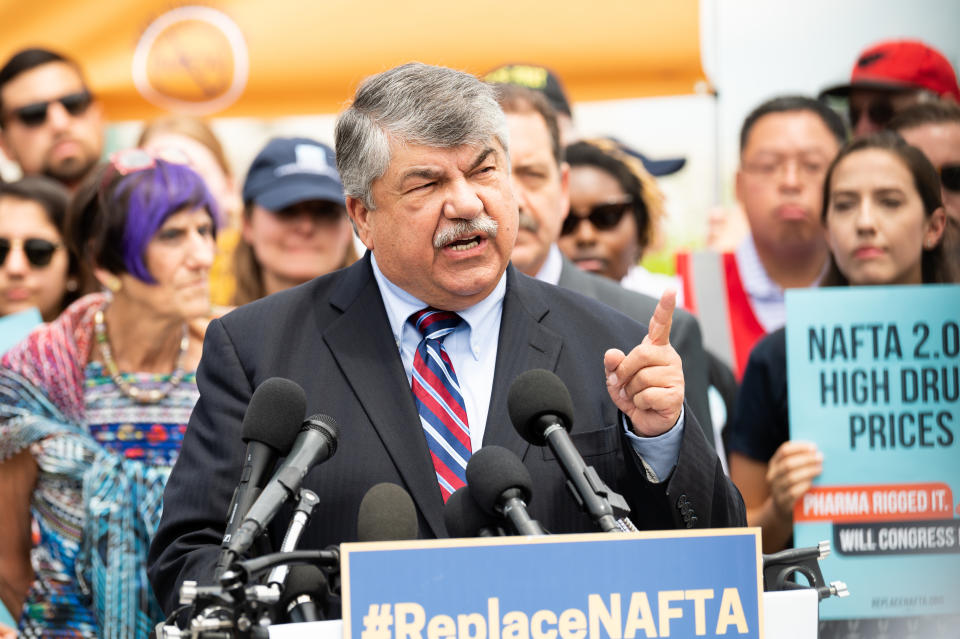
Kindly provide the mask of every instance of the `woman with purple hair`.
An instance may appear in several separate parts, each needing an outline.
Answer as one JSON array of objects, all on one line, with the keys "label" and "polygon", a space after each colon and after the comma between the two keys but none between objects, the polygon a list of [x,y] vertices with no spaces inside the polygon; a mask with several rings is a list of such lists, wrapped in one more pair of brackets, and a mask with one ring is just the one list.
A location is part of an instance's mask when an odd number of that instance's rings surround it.
[{"label": "woman with purple hair", "polygon": [[161,614],[145,575],[145,555],[160,515],[163,486],[178,453],[188,418],[198,395],[194,373],[200,358],[203,335],[210,313],[208,274],[213,260],[217,207],[202,179],[186,165],[154,157],[141,149],[117,152],[82,184],[69,209],[67,238],[105,291],[80,298],[55,321],[37,329],[0,359],[0,498],[6,515],[0,521],[0,597],[18,619],[23,636],[125,638],[146,637]]}]

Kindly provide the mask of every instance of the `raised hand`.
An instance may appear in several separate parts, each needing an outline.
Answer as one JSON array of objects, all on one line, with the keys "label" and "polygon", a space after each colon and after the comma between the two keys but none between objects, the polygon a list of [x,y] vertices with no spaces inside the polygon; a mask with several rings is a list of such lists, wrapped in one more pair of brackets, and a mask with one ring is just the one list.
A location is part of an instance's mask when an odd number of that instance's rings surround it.
[{"label": "raised hand", "polygon": [[670,344],[669,339],[673,313],[676,305],[676,292],[668,289],[661,297],[651,319],[647,336],[626,355],[618,349],[609,349],[604,355],[604,364],[607,376],[607,388],[613,402],[631,421],[635,433],[640,436],[658,436],[674,426],[679,418],[684,398],[684,379],[680,357]]}]

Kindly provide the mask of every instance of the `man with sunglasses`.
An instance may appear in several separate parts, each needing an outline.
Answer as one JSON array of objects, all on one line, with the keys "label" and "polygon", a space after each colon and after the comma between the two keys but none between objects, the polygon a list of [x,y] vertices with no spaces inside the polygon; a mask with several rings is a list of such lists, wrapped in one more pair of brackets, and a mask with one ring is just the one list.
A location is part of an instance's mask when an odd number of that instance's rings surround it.
[{"label": "man with sunglasses", "polygon": [[913,40],[882,41],[870,46],[859,55],[852,70],[849,83],[828,88],[821,92],[820,98],[846,98],[848,102],[849,124],[854,137],[861,137],[886,127],[895,115],[914,104],[935,100],[939,98],[960,101],[960,90],[955,72],[948,60],[937,50],[922,42]]},{"label": "man with sunglasses", "polygon": [[0,70],[0,147],[8,158],[18,163],[24,175],[42,174],[57,180],[69,188],[75,187],[98,162],[103,148],[103,119],[101,106],[87,87],[79,66],[73,61],[56,52],[38,48],[19,50]]},{"label": "man with sunglasses", "polygon": [[954,269],[960,269],[960,105],[952,102],[939,101],[912,106],[896,116],[890,123],[890,128],[898,132],[910,144],[920,149],[935,167],[940,178],[942,199],[948,222],[947,248],[954,261]]},{"label": "man with sunglasses", "polygon": [[[512,84],[498,84],[498,102],[505,113],[511,141],[510,154],[513,190],[519,206],[519,229],[511,260],[516,268],[527,275],[598,300],[641,322],[647,322],[657,306],[658,299],[628,290],[610,279],[586,272],[562,254],[557,244],[563,225],[567,224],[569,207],[569,166],[563,160],[560,125],[554,109],[541,92]],[[714,442],[707,397],[706,358],[697,321],[691,314],[679,308],[674,312],[671,341],[682,360],[688,402],[698,416],[708,442]]]},{"label": "man with sunglasses", "polygon": [[960,104],[941,101],[912,106],[891,120],[890,128],[898,132],[907,142],[923,151],[937,170],[941,181],[941,191],[943,202],[949,223],[960,232]]}]

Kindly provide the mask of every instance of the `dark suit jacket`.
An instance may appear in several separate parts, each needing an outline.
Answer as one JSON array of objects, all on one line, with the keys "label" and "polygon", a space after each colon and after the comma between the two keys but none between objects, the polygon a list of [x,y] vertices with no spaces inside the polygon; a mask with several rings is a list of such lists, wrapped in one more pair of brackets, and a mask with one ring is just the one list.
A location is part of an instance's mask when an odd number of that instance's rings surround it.
[{"label": "dark suit jacket", "polygon": [[[421,538],[445,537],[442,499],[412,396],[368,257],[351,267],[240,308],[209,325],[197,377],[201,395],[189,423],[181,453],[166,487],[163,517],[150,551],[149,576],[164,610],[176,608],[178,590],[184,578],[210,584],[224,528],[225,515],[242,466],[244,446],[240,438],[241,421],[252,392],[263,380],[276,375],[302,384],[308,399],[307,413],[324,412],[341,424],[338,449],[333,458],[308,473],[304,485],[317,493],[321,501],[299,545],[304,549],[355,540],[358,505],[367,490],[379,482],[393,482],[407,489],[417,508]],[[541,367],[556,372],[568,386],[575,405],[574,443],[613,490],[625,495],[632,508],[631,519],[642,529],[746,525],[743,504],[689,410],[678,464],[667,482],[648,483],[624,433],[605,386],[602,352],[612,346],[627,350],[641,341],[645,330],[633,320],[583,296],[525,277],[509,267],[490,408],[483,443],[505,446],[524,459],[534,481],[531,515],[553,532],[594,531],[591,520],[577,509],[565,488],[561,469],[547,450],[529,446],[514,430],[507,413],[506,398],[511,382],[523,371]],[[290,514],[282,509],[268,531],[277,548]]]},{"label": "dark suit jacket", "polygon": [[[708,380],[708,361],[703,346],[699,323],[692,314],[678,307],[674,313],[670,339],[682,361],[685,384],[685,400],[696,416],[709,444],[714,447],[714,435],[707,396]],[[582,270],[564,256],[558,285],[599,301],[613,308],[645,325],[649,323],[658,302],[655,298],[626,289],[614,281]]]}]

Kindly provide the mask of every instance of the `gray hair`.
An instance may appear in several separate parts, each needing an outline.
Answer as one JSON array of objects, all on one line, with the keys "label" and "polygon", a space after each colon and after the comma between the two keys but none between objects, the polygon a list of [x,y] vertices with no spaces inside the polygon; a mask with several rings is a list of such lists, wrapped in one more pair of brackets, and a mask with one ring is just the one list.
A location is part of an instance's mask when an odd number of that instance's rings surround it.
[{"label": "gray hair", "polygon": [[391,160],[390,141],[442,148],[486,144],[492,136],[498,140],[508,158],[508,130],[505,117],[497,102],[495,89],[472,75],[451,69],[414,62],[399,66],[368,78],[358,88],[352,105],[338,117],[335,129],[336,162],[346,195],[360,199],[368,210],[376,209],[372,194],[372,183],[386,172]]}]

